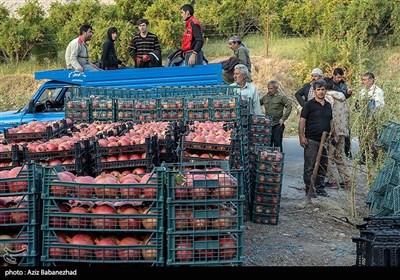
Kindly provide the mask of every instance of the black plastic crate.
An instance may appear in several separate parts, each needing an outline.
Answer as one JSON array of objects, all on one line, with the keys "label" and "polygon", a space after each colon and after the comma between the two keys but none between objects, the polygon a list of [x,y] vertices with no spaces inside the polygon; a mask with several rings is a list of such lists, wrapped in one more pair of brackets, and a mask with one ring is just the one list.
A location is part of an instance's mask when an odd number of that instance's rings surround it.
[{"label": "black plastic crate", "polygon": [[[163,266],[164,262],[164,240],[162,232],[154,232],[147,234],[140,234],[128,233],[108,235],[104,233],[100,233],[97,235],[89,234],[82,232],[74,233],[69,231],[68,233],[45,230],[43,233],[42,254],[41,259],[43,266],[57,266],[64,267],[79,263],[98,264],[125,264],[129,263],[131,266],[135,264],[141,265],[158,266]],[[85,240],[85,245],[78,245],[75,240]]]},{"label": "black plastic crate", "polygon": [[47,126],[45,131],[40,132],[22,133],[10,133],[10,129],[4,129],[4,136],[6,141],[11,143],[12,142],[28,141],[39,140],[47,140],[52,138],[53,134],[53,129],[51,126]]},{"label": "black plastic crate", "polygon": [[185,234],[167,234],[167,255],[166,266],[241,266],[244,260],[243,251],[244,241],[242,232],[235,233],[223,232],[216,233],[214,232],[196,233]]},{"label": "black plastic crate", "polygon": [[279,221],[279,215],[277,214],[257,214],[253,212],[251,219],[253,223],[263,224],[272,225],[278,225]]},{"label": "black plastic crate", "polygon": [[101,158],[98,157],[94,159],[94,173],[96,176],[107,170],[127,169],[132,168],[138,167],[142,167],[146,168],[147,172],[151,171],[153,167],[153,162],[152,158],[148,153],[147,155],[147,159],[130,160],[118,161],[103,162],[102,163]]},{"label": "black plastic crate", "polygon": [[[352,241],[356,243],[356,251],[357,255],[356,264],[358,266],[400,266],[400,239],[399,230],[391,234],[385,233],[387,234],[382,235],[375,233],[367,237],[358,237],[352,238]],[[361,235],[366,234],[364,231]]]},{"label": "black plastic crate", "polygon": [[28,162],[35,161],[35,162],[42,161],[48,161],[52,159],[58,158],[80,158],[84,157],[86,152],[89,148],[89,140],[81,141],[75,143],[73,149],[63,150],[46,151],[40,152],[33,152],[29,151],[26,145],[23,148],[23,156],[24,162]]},{"label": "black plastic crate", "polygon": [[100,145],[98,140],[95,141],[93,147],[94,145],[94,156],[97,157],[108,156],[124,154],[129,153],[135,153],[137,152],[142,153],[147,152],[145,153],[150,153],[151,151],[151,138],[147,137],[144,144],[126,145],[106,146],[102,146]]}]

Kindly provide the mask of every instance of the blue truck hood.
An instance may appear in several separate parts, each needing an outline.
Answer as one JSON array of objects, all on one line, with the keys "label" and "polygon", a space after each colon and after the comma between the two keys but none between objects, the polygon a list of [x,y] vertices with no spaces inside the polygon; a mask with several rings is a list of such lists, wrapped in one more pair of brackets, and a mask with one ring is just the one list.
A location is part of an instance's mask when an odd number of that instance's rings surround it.
[{"label": "blue truck hood", "polygon": [[5,128],[11,128],[11,127],[20,125],[22,116],[23,115],[23,111],[22,109],[19,113],[16,109],[12,111],[0,112],[0,131],[1,133],[4,129]]}]

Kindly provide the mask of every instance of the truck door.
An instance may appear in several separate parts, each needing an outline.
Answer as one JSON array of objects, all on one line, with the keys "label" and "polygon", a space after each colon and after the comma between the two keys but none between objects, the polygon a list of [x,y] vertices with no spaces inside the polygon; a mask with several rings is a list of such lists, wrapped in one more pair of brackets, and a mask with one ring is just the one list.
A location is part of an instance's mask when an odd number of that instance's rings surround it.
[{"label": "truck door", "polygon": [[33,120],[44,122],[59,120],[64,118],[65,116],[64,96],[70,92],[70,87],[48,87],[50,88],[45,88],[39,96],[35,96],[35,99],[31,100],[26,114],[22,118],[22,123],[27,123]]}]

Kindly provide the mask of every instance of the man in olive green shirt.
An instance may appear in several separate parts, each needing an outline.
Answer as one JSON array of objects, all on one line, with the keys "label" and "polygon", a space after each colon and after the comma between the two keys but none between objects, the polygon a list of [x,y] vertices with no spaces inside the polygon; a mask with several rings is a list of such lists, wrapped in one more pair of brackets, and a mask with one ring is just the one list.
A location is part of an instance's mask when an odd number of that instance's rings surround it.
[{"label": "man in olive green shirt", "polygon": [[279,147],[281,152],[283,151],[282,142],[283,138],[283,134],[285,127],[284,123],[288,118],[292,110],[292,104],[290,100],[285,96],[279,93],[278,94],[279,83],[274,80],[268,82],[268,93],[260,99],[260,105],[264,105],[265,111],[266,116],[272,116],[272,129],[271,146]]}]

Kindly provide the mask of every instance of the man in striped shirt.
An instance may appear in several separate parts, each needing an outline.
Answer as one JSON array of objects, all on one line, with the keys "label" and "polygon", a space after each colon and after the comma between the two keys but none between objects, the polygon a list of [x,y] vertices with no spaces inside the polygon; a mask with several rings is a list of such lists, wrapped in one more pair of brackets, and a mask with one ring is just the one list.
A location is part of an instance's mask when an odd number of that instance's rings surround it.
[{"label": "man in striped shirt", "polygon": [[141,19],[137,21],[137,23],[140,33],[134,36],[129,47],[129,52],[134,60],[136,68],[140,68],[157,67],[162,66],[161,54],[161,50],[158,38],[155,34],[147,31],[149,23],[148,19]]}]

